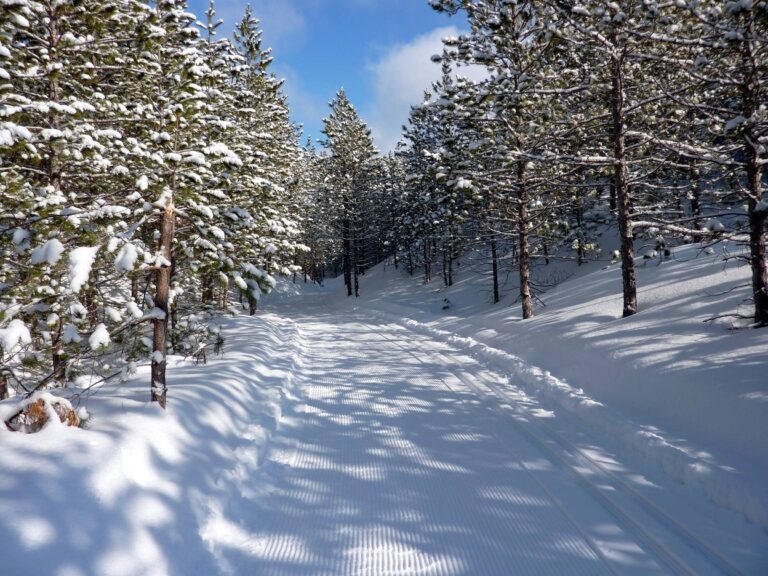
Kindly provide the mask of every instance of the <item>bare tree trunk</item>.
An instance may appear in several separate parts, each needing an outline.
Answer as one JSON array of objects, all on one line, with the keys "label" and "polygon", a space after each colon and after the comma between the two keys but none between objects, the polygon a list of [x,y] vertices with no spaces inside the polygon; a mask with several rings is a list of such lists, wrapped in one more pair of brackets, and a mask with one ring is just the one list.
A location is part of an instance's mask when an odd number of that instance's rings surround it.
[{"label": "bare tree trunk", "polygon": [[161,215],[158,252],[167,262],[158,263],[156,273],[156,291],[154,300],[155,306],[164,312],[163,318],[157,318],[153,320],[153,352],[151,366],[151,401],[159,403],[161,407],[165,410],[167,393],[166,378],[166,366],[167,340],[169,313],[168,305],[171,273],[172,247],[175,220],[173,198],[169,197],[166,202],[166,206]]},{"label": "bare tree trunk", "polygon": [[500,301],[498,266],[498,262],[497,243],[496,238],[494,233],[491,233],[490,239],[490,243],[492,262],[492,271],[493,293],[493,300],[494,304]]},{"label": "bare tree trunk", "polygon": [[131,273],[131,298],[134,302],[138,302],[139,286],[138,277],[138,273]]},{"label": "bare tree trunk", "polygon": [[450,240],[447,255],[447,262],[448,286],[453,286],[453,264],[455,256],[456,247],[456,243],[455,239],[456,235],[453,224],[450,228]]},{"label": "bare tree trunk", "polygon": [[348,217],[344,219],[342,226],[343,240],[343,269],[345,285],[347,288],[347,295],[352,296],[351,259],[351,228],[349,219]]},{"label": "bare tree trunk", "polygon": [[444,245],[442,252],[442,262],[443,272],[444,286],[447,287],[449,286],[448,271],[448,265],[447,250]]},{"label": "bare tree trunk", "polygon": [[522,315],[523,319],[528,319],[534,316],[533,304],[530,287],[530,260],[527,203],[527,193],[525,179],[525,166],[523,161],[519,161],[517,171],[518,227],[519,263],[520,294],[522,309]]},{"label": "bare tree trunk", "polygon": [[214,277],[212,273],[205,273],[202,279],[202,302],[205,304],[213,304],[215,298],[214,295]]},{"label": "bare tree trunk", "polygon": [[356,298],[360,296],[359,277],[359,260],[357,239],[356,236],[353,240],[353,248],[352,252],[353,258],[352,266],[353,278],[354,290],[354,294]]},{"label": "bare tree trunk", "polygon": [[9,396],[8,377],[6,373],[0,370],[0,400],[7,399]]},{"label": "bare tree trunk", "polygon": [[[744,156],[746,165],[750,232],[749,237],[752,278],[752,287],[754,303],[754,321],[760,326],[768,326],[768,269],[766,265],[766,246],[765,229],[768,212],[763,206],[758,212],[758,204],[762,200],[763,192],[761,185],[763,168],[757,150],[760,140],[754,130],[754,126],[747,125],[744,130]],[[747,38],[743,43],[742,60],[746,73],[742,86],[742,105],[744,118],[752,118],[756,112],[760,103],[758,91],[760,79],[757,67],[757,59],[752,41],[755,35],[754,14],[752,14],[749,21]]]},{"label": "bare tree trunk", "polygon": [[[622,262],[623,302],[623,317],[631,316],[637,312],[637,297],[636,274],[634,266],[634,241],[630,210],[625,140],[625,120],[623,76],[622,65],[623,55],[612,55],[611,62],[612,92],[611,96],[612,118],[612,132],[614,152],[614,178],[617,200],[618,219],[620,238],[620,250]],[[614,32],[612,39],[615,45],[616,40]]]}]

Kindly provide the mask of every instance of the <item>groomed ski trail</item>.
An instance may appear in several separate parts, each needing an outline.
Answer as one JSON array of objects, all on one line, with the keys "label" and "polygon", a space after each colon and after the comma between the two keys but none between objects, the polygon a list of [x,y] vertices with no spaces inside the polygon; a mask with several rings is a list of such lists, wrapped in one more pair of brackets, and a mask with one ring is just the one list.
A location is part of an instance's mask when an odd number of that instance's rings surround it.
[{"label": "groomed ski trail", "polygon": [[406,575],[707,574],[740,573],[728,565],[718,564],[683,537],[641,516],[622,500],[600,495],[618,489],[606,478],[568,463],[556,441],[542,434],[538,424],[528,433],[522,415],[503,411],[483,393],[479,366],[467,357],[394,324],[374,323],[361,319],[342,323],[328,315],[303,319],[303,356],[296,382],[304,397],[286,410],[282,431],[288,448],[265,467],[274,491],[259,504],[260,544],[255,554],[260,575]]}]

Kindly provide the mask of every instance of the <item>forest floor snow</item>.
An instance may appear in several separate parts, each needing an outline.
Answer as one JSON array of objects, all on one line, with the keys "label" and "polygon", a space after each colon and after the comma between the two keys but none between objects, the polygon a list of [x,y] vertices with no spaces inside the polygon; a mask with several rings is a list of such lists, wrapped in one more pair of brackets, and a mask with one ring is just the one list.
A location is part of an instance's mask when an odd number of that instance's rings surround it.
[{"label": "forest floor snow", "polygon": [[178,359],[170,370],[168,411],[149,403],[146,372],[128,383],[101,390],[87,401],[93,420],[88,430],[48,427],[34,436],[0,431],[0,574],[57,576],[326,575],[687,574],[768,574],[768,533],[765,518],[768,332],[701,322],[706,317],[738,310],[746,272],[691,247],[676,251],[672,261],[640,268],[641,313],[622,321],[617,267],[584,266],[573,278],[540,297],[546,305],[532,321],[517,320],[511,283],[500,306],[486,302],[486,279],[465,265],[455,286],[444,290],[381,265],[362,278],[363,297],[346,299],[337,280],[322,288],[282,282],[263,313],[224,320],[225,354],[202,366]]}]

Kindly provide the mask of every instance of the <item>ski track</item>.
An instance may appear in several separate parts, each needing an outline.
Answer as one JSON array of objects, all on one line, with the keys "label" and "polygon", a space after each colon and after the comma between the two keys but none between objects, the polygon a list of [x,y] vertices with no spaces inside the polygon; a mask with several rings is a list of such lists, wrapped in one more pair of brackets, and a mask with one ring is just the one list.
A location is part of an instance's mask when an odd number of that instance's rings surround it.
[{"label": "ski track", "polygon": [[281,432],[289,449],[275,449],[278,456],[264,464],[274,489],[269,498],[256,502],[260,534],[250,553],[260,575],[492,575],[721,574],[702,559],[689,565],[691,550],[682,560],[656,544],[657,540],[593,492],[598,489],[614,490],[614,486],[595,487],[552,454],[555,442],[523,432],[510,414],[494,408],[477,383],[480,367],[468,358],[395,325],[335,321],[331,316],[305,318],[302,329],[305,348],[295,382],[303,397],[286,408]]}]

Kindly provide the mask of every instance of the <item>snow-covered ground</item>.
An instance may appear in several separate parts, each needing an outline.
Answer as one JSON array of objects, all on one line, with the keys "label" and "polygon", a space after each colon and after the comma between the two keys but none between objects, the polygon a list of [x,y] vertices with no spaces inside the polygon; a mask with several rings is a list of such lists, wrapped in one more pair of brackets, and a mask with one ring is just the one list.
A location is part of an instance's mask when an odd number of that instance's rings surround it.
[{"label": "snow-covered ground", "polygon": [[727,291],[749,278],[746,269],[724,267],[721,257],[683,247],[670,262],[640,268],[641,314],[620,320],[619,270],[592,264],[546,295],[535,319],[520,322],[509,295],[496,307],[487,302],[486,280],[465,267],[456,286],[443,290],[381,265],[362,278],[363,298],[346,299],[337,280],[322,288],[282,283],[258,316],[227,319],[225,353],[202,366],[180,361],[170,370],[168,412],[148,403],[147,373],[128,384],[100,391],[87,402],[93,417],[89,430],[49,427],[35,436],[0,431],[0,574],[82,576],[312,574],[342,575],[671,574],[768,574],[768,445],[768,331],[729,331],[724,323],[702,323],[704,318],[737,310],[744,290]]},{"label": "snow-covered ground", "polygon": [[[292,394],[300,336],[294,324],[269,314],[255,319],[243,317],[225,321],[224,330],[227,335],[223,357],[212,358],[206,366],[169,357],[171,383],[167,413],[149,402],[148,366],[141,368],[133,381],[98,391],[86,403],[92,417],[88,430],[49,425],[36,435],[0,432],[0,574],[11,576],[42,575],[50,576],[209,575],[223,573],[216,555],[210,552],[211,542],[236,527],[225,524],[225,516],[257,500],[264,488],[252,476],[273,448],[281,426],[283,406]],[[4,416],[11,411],[12,401],[0,404]]]},{"label": "snow-covered ground", "polygon": [[[428,286],[389,265],[377,267],[363,278],[361,299],[348,301],[334,281],[328,283],[326,299],[342,307],[382,313],[420,332],[447,341],[514,377],[532,391],[575,413],[601,431],[652,460],[677,479],[702,489],[713,501],[741,512],[753,522],[768,527],[768,330],[730,329],[736,322],[732,317],[705,323],[714,316],[751,312],[744,302],[750,279],[750,267],[722,257],[733,256],[735,248],[724,242],[704,251],[699,245],[674,249],[670,261],[639,261],[638,274],[640,314],[621,319],[620,267],[593,262],[578,268],[565,264],[537,268],[535,275],[541,280],[573,274],[571,279],[543,294],[534,319],[521,321],[512,280],[500,305],[490,304],[490,283],[471,262],[452,288],[444,288],[440,277]],[[450,300],[450,308],[444,311],[445,299]]]}]

